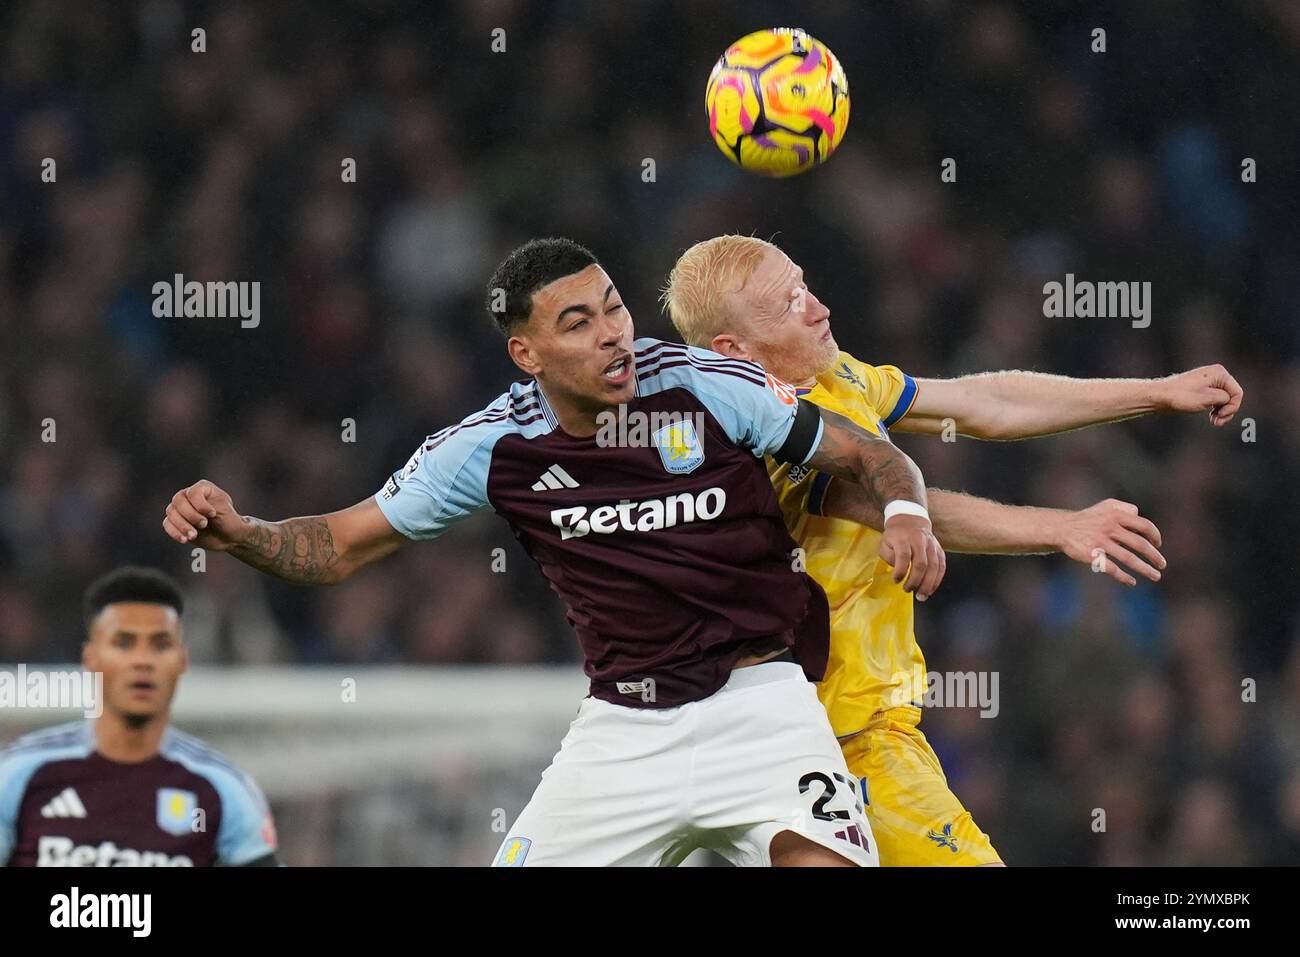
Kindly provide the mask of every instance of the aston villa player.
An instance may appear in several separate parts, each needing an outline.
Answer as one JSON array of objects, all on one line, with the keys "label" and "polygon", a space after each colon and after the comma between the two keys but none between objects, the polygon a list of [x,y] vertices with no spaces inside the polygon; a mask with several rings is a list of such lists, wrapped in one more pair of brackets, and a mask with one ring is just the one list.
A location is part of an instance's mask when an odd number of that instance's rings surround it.
[{"label": "aston villa player", "polygon": [[103,576],[87,590],[85,606],[88,633],[81,659],[86,670],[103,674],[103,709],[100,718],[66,724],[29,734],[0,753],[0,861],[12,866],[269,866],[277,864],[275,831],[266,801],[251,778],[199,740],[169,726],[171,702],[188,662],[181,631],[182,598],[174,581],[152,569],[125,567]]},{"label": "aston villa player", "polygon": [[[676,344],[634,337],[632,319],[612,280],[590,252],[572,241],[552,239],[527,243],[504,260],[489,283],[488,306],[515,364],[528,376],[479,412],[427,438],[375,495],[343,511],[271,522],[239,514],[227,493],[207,480],[180,490],[165,510],[164,529],[174,540],[228,553],[255,568],[293,582],[331,584],[414,540],[432,540],[476,512],[493,509],[506,520],[562,600],[585,656],[591,691],[531,800],[507,834],[496,859],[498,866],[676,864],[696,846],[711,846],[736,864],[789,866],[873,864],[877,861],[862,803],[811,682],[821,676],[828,652],[829,615],[824,592],[804,573],[762,462],[763,455],[824,470],[864,487],[886,516],[880,551],[903,586],[928,596],[943,579],[943,553],[930,531],[921,472],[901,452],[831,412],[797,401],[792,390],[755,364]],[[608,445],[599,439],[600,423],[622,407],[652,424],[653,441]]]}]

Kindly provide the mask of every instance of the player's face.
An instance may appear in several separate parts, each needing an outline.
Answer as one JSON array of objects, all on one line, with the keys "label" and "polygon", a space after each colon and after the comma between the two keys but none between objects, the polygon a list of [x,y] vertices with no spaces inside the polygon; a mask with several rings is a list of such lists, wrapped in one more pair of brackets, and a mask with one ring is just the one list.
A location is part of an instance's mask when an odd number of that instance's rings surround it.
[{"label": "player's face", "polygon": [[801,383],[811,379],[831,366],[837,357],[839,350],[829,325],[830,312],[804,284],[803,270],[778,248],[771,245],[741,291],[733,297],[732,310],[742,331],[741,338],[752,358],[778,377],[793,383]]},{"label": "player's face", "polygon": [[630,400],[634,397],[633,330],[632,318],[607,273],[595,264],[577,273],[556,280],[534,293],[532,314],[525,328],[512,340],[511,355],[519,366],[542,382],[551,401],[567,402],[582,410],[596,412]]},{"label": "player's face", "polygon": [[167,713],[180,676],[186,669],[189,657],[181,640],[180,620],[174,609],[163,605],[138,602],[122,602],[107,605],[93,621],[88,640],[83,649],[83,664],[86,669],[103,673],[104,710],[135,719],[145,719]]}]

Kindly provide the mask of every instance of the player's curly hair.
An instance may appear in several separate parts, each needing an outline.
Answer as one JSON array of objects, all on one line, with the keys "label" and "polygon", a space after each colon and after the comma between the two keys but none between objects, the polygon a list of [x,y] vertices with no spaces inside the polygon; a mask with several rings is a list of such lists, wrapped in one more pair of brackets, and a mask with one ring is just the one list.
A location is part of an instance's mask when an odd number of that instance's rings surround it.
[{"label": "player's curly hair", "polygon": [[532,295],[553,281],[578,272],[592,265],[600,265],[592,252],[575,241],[565,238],[542,238],[531,240],[510,253],[497,267],[488,283],[486,304],[489,315],[507,337],[513,334],[519,324],[528,322],[533,306]]},{"label": "player's curly hair", "polygon": [[155,569],[137,566],[124,566],[108,572],[90,584],[85,593],[83,601],[84,620],[88,626],[107,605],[124,602],[158,604],[173,608],[179,617],[183,612],[183,598],[178,584],[169,576]]},{"label": "player's curly hair", "polygon": [[660,300],[673,325],[687,344],[709,348],[715,335],[726,331],[732,319],[728,305],[728,297],[743,288],[771,244],[754,236],[722,235],[700,242],[686,250],[676,262],[661,293]]}]

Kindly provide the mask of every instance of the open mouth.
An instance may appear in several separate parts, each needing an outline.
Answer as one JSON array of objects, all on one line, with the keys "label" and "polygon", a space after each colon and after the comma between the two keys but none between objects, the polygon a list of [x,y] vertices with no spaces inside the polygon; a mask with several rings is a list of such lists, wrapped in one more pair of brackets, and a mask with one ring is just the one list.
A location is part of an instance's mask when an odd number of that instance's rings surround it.
[{"label": "open mouth", "polygon": [[156,684],[152,682],[143,680],[132,681],[128,686],[128,690],[133,694],[148,694],[153,693],[156,689]]},{"label": "open mouth", "polygon": [[632,366],[632,358],[630,354],[625,353],[605,367],[602,374],[604,378],[615,383],[621,383],[627,380],[630,374]]}]

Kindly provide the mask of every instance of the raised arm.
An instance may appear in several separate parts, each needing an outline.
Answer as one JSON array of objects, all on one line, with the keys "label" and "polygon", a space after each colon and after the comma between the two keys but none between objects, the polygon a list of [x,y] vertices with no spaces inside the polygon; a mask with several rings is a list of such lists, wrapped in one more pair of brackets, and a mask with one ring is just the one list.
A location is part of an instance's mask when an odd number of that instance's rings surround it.
[{"label": "raised arm", "polygon": [[[1139,514],[1138,506],[1110,498],[1081,511],[1009,505],[957,492],[929,489],[929,508],[935,534],[945,551],[994,555],[1061,554],[1100,570],[1124,585],[1134,586],[1137,582],[1122,565],[1152,581],[1159,581],[1167,562],[1158,549],[1162,539],[1157,526]],[[873,499],[854,483],[830,482],[820,507],[823,515],[851,520],[880,530],[883,518]]]},{"label": "raised arm", "polygon": [[358,569],[393,552],[408,539],[395,530],[372,497],[343,510],[321,515],[298,517],[272,522],[238,514],[228,493],[209,481],[201,480],[175,494],[166,510],[162,528],[173,540],[227,553],[257,569],[294,584],[337,584]]},{"label": "raised arm", "polygon": [[925,508],[927,501],[923,478],[917,466],[888,440],[867,432],[842,415],[817,406],[823,422],[822,436],[817,448],[805,464],[843,480],[841,484],[850,485],[882,516],[890,512],[889,518],[881,523],[883,530],[879,553],[894,569],[893,578],[923,601],[937,589],[946,568],[946,560],[927,516],[896,511],[898,504],[908,503]]},{"label": "raised arm", "polygon": [[1081,379],[1023,371],[1003,371],[945,379],[917,380],[917,396],[908,414],[891,427],[900,431],[939,434],[948,419],[960,433],[981,439],[1010,440],[1047,435],[1157,412],[1209,412],[1211,424],[1220,427],[1230,422],[1242,404],[1243,389],[1222,365],[1210,365],[1160,379]]}]

